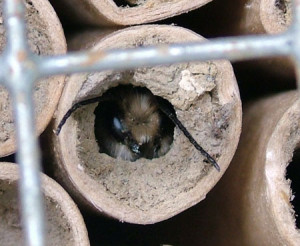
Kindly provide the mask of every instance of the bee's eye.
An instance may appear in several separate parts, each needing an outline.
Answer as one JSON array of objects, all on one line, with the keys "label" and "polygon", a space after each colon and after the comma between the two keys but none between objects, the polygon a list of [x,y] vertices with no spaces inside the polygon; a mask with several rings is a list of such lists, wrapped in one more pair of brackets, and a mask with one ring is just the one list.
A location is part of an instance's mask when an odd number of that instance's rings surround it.
[{"label": "bee's eye", "polygon": [[140,154],[139,146],[135,139],[132,136],[131,132],[127,129],[124,126],[124,125],[121,120],[117,117],[113,117],[113,122],[114,136],[121,142],[129,147],[133,153],[138,154]]},{"label": "bee's eye", "polygon": [[125,139],[127,135],[126,133],[127,131],[124,126],[121,119],[120,118],[115,116],[112,120],[112,132],[116,139],[120,142],[124,143]]},{"label": "bee's eye", "polygon": [[113,119],[113,125],[116,130],[123,132],[124,130],[124,128],[119,118],[115,117]]}]

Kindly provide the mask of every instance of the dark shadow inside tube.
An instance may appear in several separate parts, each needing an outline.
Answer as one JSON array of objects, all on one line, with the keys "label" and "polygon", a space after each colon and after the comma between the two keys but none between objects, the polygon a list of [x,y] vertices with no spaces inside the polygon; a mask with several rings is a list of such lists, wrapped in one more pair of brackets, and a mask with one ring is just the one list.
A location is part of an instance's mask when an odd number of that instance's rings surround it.
[{"label": "dark shadow inside tube", "polygon": [[119,7],[134,7],[138,5],[139,4],[133,4],[129,2],[131,1],[121,0],[114,0],[115,4]]},{"label": "dark shadow inside tube", "polygon": [[286,173],[286,178],[291,180],[291,187],[293,194],[294,198],[291,202],[294,208],[295,212],[296,224],[297,228],[300,228],[300,217],[299,219],[300,211],[300,162],[300,148],[294,151],[293,158],[289,165],[288,165]]},{"label": "dark shadow inside tube", "polygon": [[[171,103],[160,97],[153,95],[152,92],[145,87],[139,87],[128,84],[115,87],[108,90],[102,95],[103,101],[99,103],[94,112],[95,116],[95,132],[96,140],[98,144],[100,153],[105,153],[115,158],[120,158],[129,161],[135,161],[140,158],[144,158],[149,159],[158,158],[166,154],[170,149],[173,142],[173,138],[175,125],[160,109],[159,105],[163,103],[169,110],[175,114],[175,111]],[[134,153],[133,146],[138,146],[138,153]],[[150,123],[157,119],[159,125]],[[159,119],[151,116],[155,114]]]}]

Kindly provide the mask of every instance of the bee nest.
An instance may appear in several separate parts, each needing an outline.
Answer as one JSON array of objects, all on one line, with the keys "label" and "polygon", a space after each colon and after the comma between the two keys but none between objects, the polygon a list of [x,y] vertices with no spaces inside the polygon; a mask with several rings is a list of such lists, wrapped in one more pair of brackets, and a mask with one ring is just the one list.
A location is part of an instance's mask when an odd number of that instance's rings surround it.
[{"label": "bee nest", "polygon": [[260,7],[260,16],[261,22],[264,28],[267,33],[275,34],[283,32],[287,30],[287,29],[290,25],[292,21],[292,1],[290,0],[261,0]]},{"label": "bee nest", "polygon": [[[207,16],[219,16],[217,20],[209,25],[210,29],[217,31],[217,36],[226,36],[230,35],[234,36],[238,35],[261,34],[268,34],[272,35],[282,33],[287,31],[292,21],[292,0],[238,0],[236,1],[214,1],[214,6],[211,10],[200,22],[204,22]],[[295,80],[294,64],[292,59],[288,57],[273,57],[271,58],[256,59],[245,63],[248,70],[262,72],[270,77],[278,76],[282,77],[282,81],[286,83],[286,79]],[[229,11],[233,14],[228,15]],[[208,32],[209,29],[205,28]]]},{"label": "bee nest", "polygon": [[[299,218],[299,160],[300,138],[300,107],[299,92],[291,91],[255,101],[246,106],[243,121],[243,130],[237,152],[228,170],[209,198],[205,202],[201,208],[202,213],[198,218],[199,223],[197,233],[198,237],[186,242],[189,246],[200,242],[204,245],[286,245],[291,246],[300,244]],[[204,218],[205,216],[217,218],[214,222],[208,224]],[[289,168],[293,169],[289,174]]]},{"label": "bee nest", "polygon": [[[47,246],[63,245],[68,246],[86,246],[90,245],[87,235],[87,231],[82,217],[77,207],[68,194],[64,191],[62,187],[45,175],[41,175],[44,196],[45,210],[46,232],[45,230]],[[20,209],[20,205],[18,201],[18,186],[19,174],[18,165],[11,163],[0,162],[0,216],[1,220],[0,227],[0,245],[12,246],[15,245],[23,245],[25,244],[22,231],[22,226],[19,209]]]},{"label": "bee nest", "polygon": [[[206,62],[188,63],[137,69],[119,72],[111,71],[81,75],[74,75],[70,77],[60,102],[55,125],[59,122],[68,109],[76,102],[102,95],[111,88],[124,84],[148,88],[153,94],[169,101],[172,105],[179,119],[202,147],[217,160],[221,168],[221,172],[216,171],[195,148],[179,129],[175,127],[170,149],[165,155],[152,159],[140,158],[133,162],[114,158],[104,153],[100,153],[94,129],[96,103],[84,106],[77,111],[68,119],[59,136],[52,136],[52,140],[56,153],[57,173],[74,196],[93,209],[120,220],[133,223],[146,224],[153,223],[167,219],[201,201],[221,177],[227,168],[237,146],[241,127],[241,104],[235,78],[230,63],[226,61],[210,61]],[[145,45],[205,40],[198,35],[183,28],[176,27],[151,25],[127,28],[104,37],[96,33],[89,33],[73,42],[78,47],[78,40],[90,40],[80,47],[89,47],[90,42],[94,44],[93,50],[101,50],[115,48],[130,48]]]},{"label": "bee nest", "polygon": [[[61,16],[67,17],[72,21],[76,20],[82,23],[103,26],[121,26],[143,24],[153,22],[184,13],[198,8],[210,2],[212,0],[172,0],[174,1],[166,0],[88,0],[53,0],[52,2],[62,14]],[[68,9],[68,14],[64,9]]]},{"label": "bee nest", "polygon": [[[58,19],[51,5],[45,0],[28,0],[26,3],[26,20],[28,24],[28,40],[30,49],[36,54],[46,55],[57,54],[61,54],[66,52],[66,43],[62,28]],[[46,78],[36,84],[33,93],[34,97],[36,120],[38,135],[45,129],[52,117],[62,91],[63,86],[64,76],[55,76],[57,77]],[[6,89],[0,85],[0,157],[9,155],[16,151],[15,130],[12,109],[12,102]],[[5,36],[4,24],[1,20],[0,25],[0,51],[2,52],[6,43]],[[2,20],[2,11],[0,8],[0,19]],[[2,6],[2,0],[0,0],[1,8]]]}]

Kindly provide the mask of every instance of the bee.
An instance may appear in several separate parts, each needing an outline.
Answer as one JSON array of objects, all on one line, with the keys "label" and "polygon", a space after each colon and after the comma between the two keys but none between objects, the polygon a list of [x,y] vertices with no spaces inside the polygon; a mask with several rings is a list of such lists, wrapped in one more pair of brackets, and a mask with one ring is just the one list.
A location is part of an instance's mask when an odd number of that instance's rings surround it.
[{"label": "bee", "polygon": [[99,103],[94,111],[95,117],[95,121],[94,130],[100,152],[105,153],[115,158],[119,158],[129,161],[134,161],[140,158],[146,158],[150,159],[157,158],[164,155],[169,151],[173,138],[174,127],[177,126],[188,139],[191,143],[206,159],[210,163],[220,172],[220,168],[215,159],[204,150],[197,142],[177,117],[174,109],[168,101],[158,96],[153,95],[151,91],[145,87],[129,85],[122,85],[109,89],[101,96],[92,98],[75,103],[66,113],[61,120],[56,130],[58,136],[64,124],[74,111],[83,106],[94,103]]}]

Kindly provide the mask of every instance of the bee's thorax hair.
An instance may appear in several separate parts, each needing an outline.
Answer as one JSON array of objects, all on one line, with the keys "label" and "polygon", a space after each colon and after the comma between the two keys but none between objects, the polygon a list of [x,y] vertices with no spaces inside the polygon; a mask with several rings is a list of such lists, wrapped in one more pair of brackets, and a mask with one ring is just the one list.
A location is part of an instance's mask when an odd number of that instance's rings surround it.
[{"label": "bee's thorax hair", "polygon": [[160,117],[159,113],[155,99],[152,95],[146,93],[142,94],[134,93],[134,92],[124,97],[122,104],[121,104],[124,109],[125,114],[124,115],[124,119],[128,128],[131,132],[133,136],[139,144],[146,143],[152,141],[157,134],[159,130],[160,124]]}]

